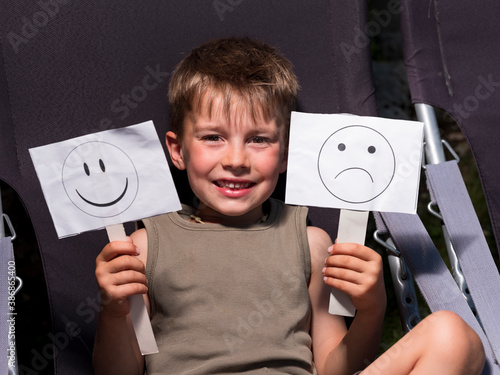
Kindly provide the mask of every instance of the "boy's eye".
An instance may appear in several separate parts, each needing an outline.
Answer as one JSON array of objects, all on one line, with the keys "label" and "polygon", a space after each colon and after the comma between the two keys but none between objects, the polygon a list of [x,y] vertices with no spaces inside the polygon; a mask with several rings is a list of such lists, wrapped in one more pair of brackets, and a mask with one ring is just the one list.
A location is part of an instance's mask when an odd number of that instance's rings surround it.
[{"label": "boy's eye", "polygon": [[263,137],[257,136],[252,138],[252,143],[263,143],[267,142],[267,139]]},{"label": "boy's eye", "polygon": [[204,136],[202,139],[206,141],[215,142],[219,141],[220,139],[220,137],[216,135],[207,135],[209,136]]}]

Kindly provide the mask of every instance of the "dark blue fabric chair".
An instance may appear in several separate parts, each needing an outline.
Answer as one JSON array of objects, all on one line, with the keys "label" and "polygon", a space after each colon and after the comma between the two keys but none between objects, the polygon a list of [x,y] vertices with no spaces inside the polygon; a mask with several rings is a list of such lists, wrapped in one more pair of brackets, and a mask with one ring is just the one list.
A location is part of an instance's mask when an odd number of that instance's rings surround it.
[{"label": "dark blue fabric chair", "polygon": [[[0,178],[18,193],[27,209],[36,233],[44,267],[52,319],[52,327],[56,349],[54,364],[56,374],[91,374],[91,354],[98,308],[98,291],[94,276],[95,258],[107,241],[105,231],[96,231],[58,240],[28,152],[30,148],[106,129],[118,128],[152,119],[162,140],[169,127],[166,91],[170,71],[192,48],[209,39],[233,35],[256,37],[276,46],[293,62],[301,84],[299,110],[310,112],[348,112],[363,115],[376,115],[376,110],[371,75],[369,47],[366,41],[355,39],[355,31],[363,28],[367,12],[365,2],[335,0],[310,2],[283,0],[244,2],[240,0],[120,2],[51,0],[33,1],[22,0],[14,2],[3,1],[0,17],[1,42],[0,71]],[[323,227],[335,238],[337,224],[337,210],[313,209],[311,215],[313,224]],[[182,176],[175,176],[182,200],[189,199],[188,188]],[[282,196],[283,188],[276,193]],[[134,226],[128,225],[129,233]]]},{"label": "dark blue fabric chair", "polygon": [[468,142],[476,163],[485,196],[498,249],[500,249],[500,177],[497,152],[500,147],[500,113],[498,109],[500,101],[500,46],[496,37],[500,33],[497,18],[500,13],[500,4],[496,2],[481,1],[475,2],[441,0],[428,2],[404,0],[401,5],[401,24],[405,61],[412,99],[413,103],[422,103],[441,108],[457,122]]}]

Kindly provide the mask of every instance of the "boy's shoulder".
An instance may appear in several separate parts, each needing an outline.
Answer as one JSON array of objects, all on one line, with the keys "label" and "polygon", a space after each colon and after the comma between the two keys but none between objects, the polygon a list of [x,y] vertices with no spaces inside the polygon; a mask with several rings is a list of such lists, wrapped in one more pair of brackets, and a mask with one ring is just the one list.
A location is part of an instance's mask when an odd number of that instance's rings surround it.
[{"label": "boy's shoulder", "polygon": [[269,198],[267,202],[264,203],[264,212],[267,213],[269,218],[278,217],[285,220],[289,217],[296,217],[297,223],[306,222],[307,224],[308,206],[294,205],[288,204],[278,199],[273,198]]},{"label": "boy's shoulder", "polygon": [[307,226],[307,233],[311,249],[318,247],[322,249],[327,249],[331,244],[332,246],[332,241],[328,233],[324,230],[318,227],[312,226]]},{"label": "boy's shoulder", "polygon": [[289,204],[284,202],[281,200],[274,198],[269,198],[267,202],[272,206],[270,207],[279,207],[280,210],[296,211],[300,210],[303,211],[308,212],[308,207],[306,206]]}]

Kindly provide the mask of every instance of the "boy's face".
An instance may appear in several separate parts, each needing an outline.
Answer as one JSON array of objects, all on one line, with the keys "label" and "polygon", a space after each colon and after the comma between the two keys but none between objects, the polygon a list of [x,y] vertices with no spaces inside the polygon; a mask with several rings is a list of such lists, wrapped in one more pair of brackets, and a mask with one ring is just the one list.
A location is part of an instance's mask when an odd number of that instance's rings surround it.
[{"label": "boy's face", "polygon": [[175,134],[170,131],[167,135],[167,145],[174,164],[180,169],[186,169],[191,188],[200,201],[199,214],[202,220],[209,222],[256,223],[263,215],[262,204],[269,198],[276,186],[279,174],[286,169],[286,152],[282,126],[278,126],[275,120],[265,120],[260,115],[255,121],[246,106],[241,102],[234,101],[231,105],[229,119],[222,107],[221,96],[216,96],[212,103],[212,112],[210,117],[208,99],[202,99],[200,109],[186,117],[182,142],[179,143]]}]

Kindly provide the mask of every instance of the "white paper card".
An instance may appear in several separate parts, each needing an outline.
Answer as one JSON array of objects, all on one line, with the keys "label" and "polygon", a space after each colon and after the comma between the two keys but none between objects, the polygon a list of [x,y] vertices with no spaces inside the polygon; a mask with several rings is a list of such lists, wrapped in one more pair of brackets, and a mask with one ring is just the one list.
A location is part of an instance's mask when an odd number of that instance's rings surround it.
[{"label": "white paper card", "polygon": [[[337,239],[337,243],[355,243],[363,245],[365,242],[369,212],[367,211],[355,211],[343,209],[340,212],[338,232]],[[332,288],[330,293],[329,312],[330,314],[354,317],[356,310],[349,295],[337,289]]]},{"label": "white paper card", "polygon": [[136,294],[129,297],[130,305],[130,314],[140,351],[142,355],[148,355],[158,353],[159,351],[154,334],[149,316],[145,304],[143,296]]},{"label": "white paper card", "polygon": [[[154,354],[159,352],[154,334],[143,296],[141,295],[133,295],[129,298],[130,304],[130,314],[140,351],[142,355]],[[126,233],[123,224],[114,224],[116,225],[107,226],[106,229],[108,236],[110,242],[115,241],[126,241]]]},{"label": "white paper card", "polygon": [[148,121],[137,125],[95,133],[35,148],[29,150],[59,238],[65,237],[115,224],[133,221],[181,209],[168,164],[152,121]]},{"label": "white paper card", "polygon": [[414,121],[398,120],[341,114],[312,114],[292,112],[291,122],[286,192],[286,203],[322,207],[339,208],[364,211],[378,211],[412,213],[416,212],[418,189],[422,156],[423,134],[423,123]]}]

